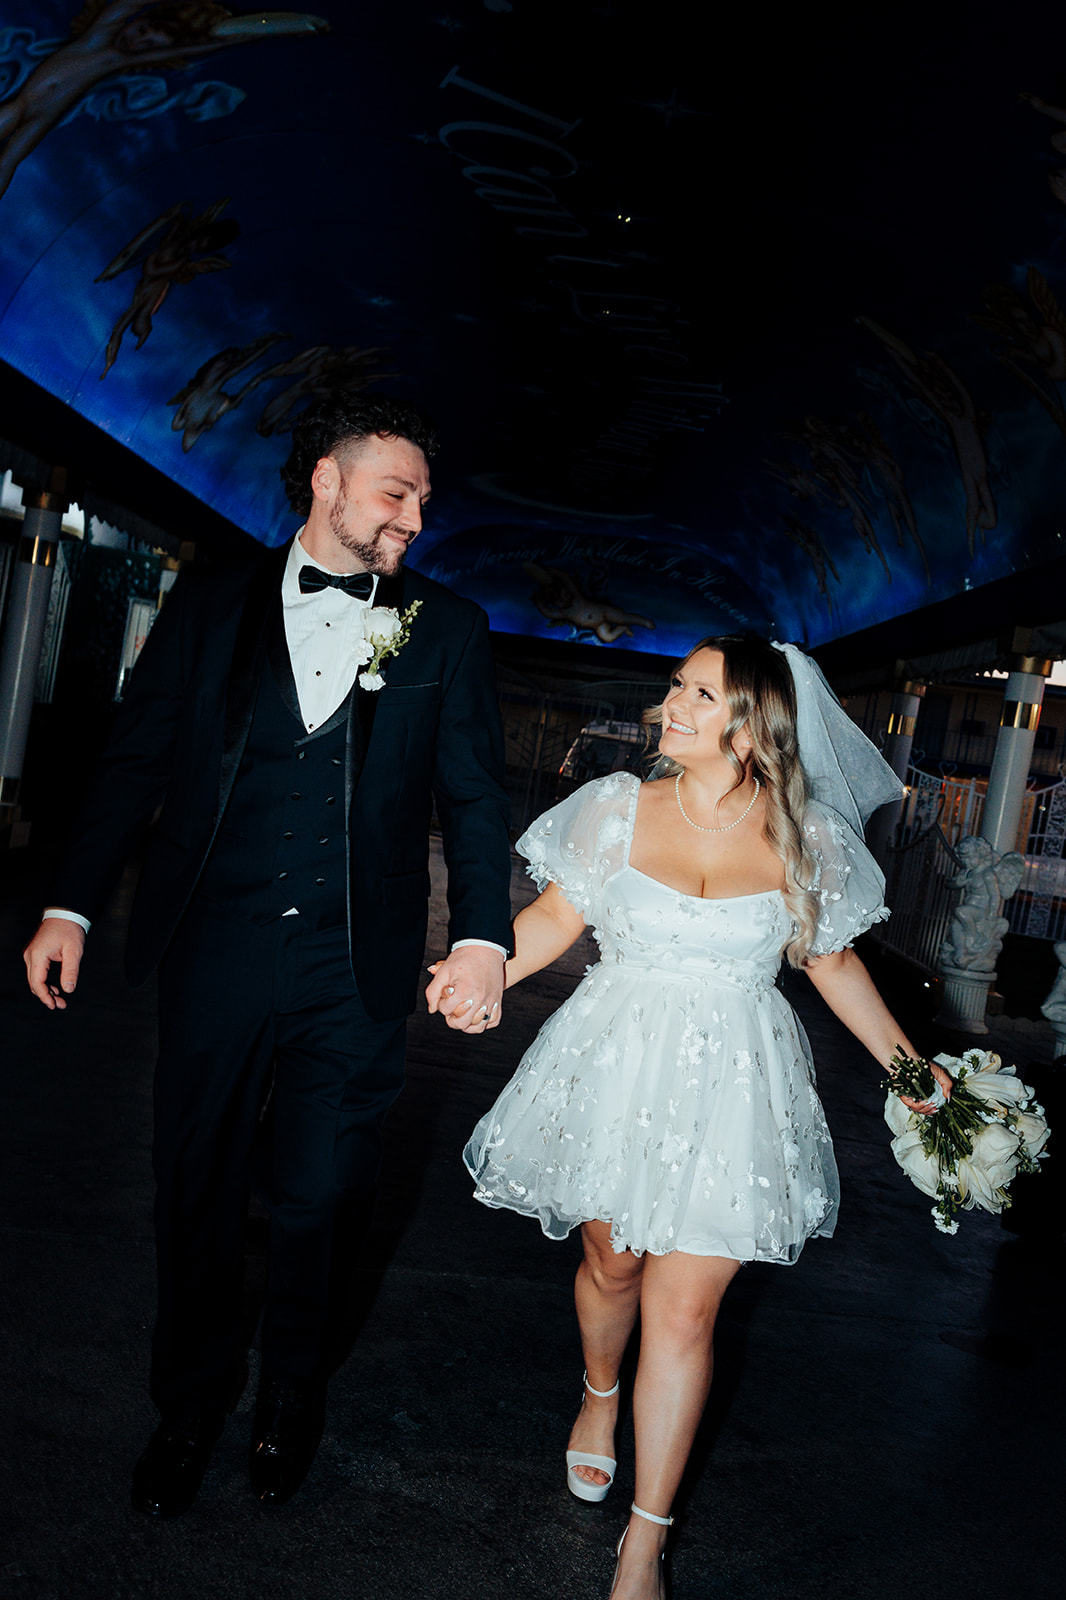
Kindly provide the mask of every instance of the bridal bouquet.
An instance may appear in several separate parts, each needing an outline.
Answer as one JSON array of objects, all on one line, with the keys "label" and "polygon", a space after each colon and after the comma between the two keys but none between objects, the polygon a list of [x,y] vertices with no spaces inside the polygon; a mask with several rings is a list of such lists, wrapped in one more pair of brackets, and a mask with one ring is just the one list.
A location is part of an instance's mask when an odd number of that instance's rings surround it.
[{"label": "bridal bouquet", "polygon": [[422,601],[414,601],[401,613],[390,607],[373,607],[366,610],[363,617],[364,643],[362,648],[363,662],[368,669],[359,675],[359,685],[365,690],[378,693],[386,681],[379,670],[386,658],[397,655],[408,640],[411,626],[421,606]]},{"label": "bridal bouquet", "polygon": [[[932,1215],[939,1231],[954,1235],[959,1227],[954,1212],[978,1207],[997,1214],[1010,1204],[1009,1186],[1017,1172],[1035,1172],[1050,1132],[1041,1106],[1035,1102],[1033,1093],[995,1053],[973,1049],[960,1058],[941,1054],[934,1059],[955,1082],[950,1097],[946,1100],[927,1062],[896,1053],[890,1063],[885,1119],[894,1136],[891,1147],[896,1160],[918,1189],[936,1199]],[[901,1103],[900,1095],[938,1105],[934,1114],[917,1113]]]}]

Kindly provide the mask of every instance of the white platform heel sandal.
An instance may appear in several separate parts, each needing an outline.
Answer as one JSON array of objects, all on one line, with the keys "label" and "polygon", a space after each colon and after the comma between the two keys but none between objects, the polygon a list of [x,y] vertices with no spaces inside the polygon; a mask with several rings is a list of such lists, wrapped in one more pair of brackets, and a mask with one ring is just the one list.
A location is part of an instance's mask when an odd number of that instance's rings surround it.
[{"label": "white platform heel sandal", "polygon": [[[674,1521],[673,1517],[662,1517],[644,1510],[633,1503],[631,1507],[631,1513],[661,1526],[668,1527],[672,1526]],[[613,1595],[617,1581],[618,1571],[622,1550],[628,1530],[628,1523],[618,1541],[616,1548],[616,1566],[610,1594]],[[665,1583],[665,1548],[659,1556],[661,1572]],[[660,1589],[664,1588],[661,1582]]]},{"label": "white platform heel sandal", "polygon": [[[612,1485],[617,1464],[616,1459],[579,1451],[566,1450],[567,1483],[571,1493],[585,1502],[596,1503],[603,1501]],[[594,1484],[576,1474],[574,1468],[585,1467],[605,1473],[609,1481],[605,1484]],[[598,1398],[609,1398],[618,1392],[620,1384],[617,1380],[613,1387],[605,1391],[599,1391],[589,1384],[586,1371],[583,1379],[584,1389]]]}]

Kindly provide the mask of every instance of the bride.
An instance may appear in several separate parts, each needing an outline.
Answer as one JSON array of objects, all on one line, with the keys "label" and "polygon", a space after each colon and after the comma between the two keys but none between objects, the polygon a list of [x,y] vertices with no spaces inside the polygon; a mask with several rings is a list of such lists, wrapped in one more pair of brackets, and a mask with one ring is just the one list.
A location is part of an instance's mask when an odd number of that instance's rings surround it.
[{"label": "bride", "polygon": [[[721,636],[696,644],[648,720],[661,723],[660,758],[651,782],[621,772],[592,782],[536,821],[518,843],[541,893],[515,920],[516,954],[507,966],[508,987],[551,963],[592,925],[603,957],[543,1029],[465,1150],[478,1201],[535,1216],[551,1239],[580,1226],[584,1251],[574,1293],[586,1368],[582,1401],[566,1454],[568,1486],[581,1500],[602,1501],[613,1482],[620,1364],[640,1312],[640,1344],[633,1399],[636,1448],[635,1502],[619,1543],[611,1600],[662,1600],[669,1515],[712,1382],[713,1327],[725,1291],[743,1261],[795,1262],[807,1237],[832,1233],[839,1195],[836,1167],[803,1029],[774,983],[782,955],[807,974],[827,1003],[884,1069],[897,1049],[914,1054],[850,943],[885,915],[882,877],[860,838],[866,813],[899,794],[899,782],[835,701],[815,664],[797,650],[748,636]],[[951,1080],[934,1068],[945,1094]]]}]

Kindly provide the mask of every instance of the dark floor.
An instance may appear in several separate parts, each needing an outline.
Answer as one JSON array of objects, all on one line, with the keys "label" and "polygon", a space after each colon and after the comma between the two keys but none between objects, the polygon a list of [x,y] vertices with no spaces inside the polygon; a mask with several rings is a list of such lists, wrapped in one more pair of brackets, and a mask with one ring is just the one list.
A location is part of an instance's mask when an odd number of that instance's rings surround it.
[{"label": "dark floor", "polygon": [[[389,1121],[389,1154],[378,1220],[354,1281],[361,1322],[351,1355],[332,1383],[327,1433],[308,1484],[286,1510],[268,1519],[251,1499],[243,1469],[252,1384],[227,1429],[196,1507],[181,1520],[155,1525],[128,1509],[128,1469],[154,1423],[144,1384],[153,1294],[149,1158],[152,994],[126,992],[118,973],[122,904],[94,931],[78,1001],[66,1015],[49,1015],[25,993],[17,952],[39,902],[38,866],[31,854],[4,866],[13,888],[0,919],[2,1221],[4,1474],[0,1487],[0,1597],[23,1600],[605,1600],[632,1485],[632,1437],[621,1436],[619,1485],[604,1507],[582,1506],[564,1490],[563,1448],[580,1393],[581,1363],[570,1299],[577,1244],[549,1244],[530,1221],[475,1206],[458,1156],[467,1135],[541,1022],[587,964],[584,948],[510,997],[503,1027],[467,1043],[422,1014],[411,1023],[408,1090]],[[842,1172],[845,1204],[836,1238],[809,1244],[798,1267],[745,1267],[732,1287],[719,1327],[717,1386],[680,1503],[673,1562],[674,1600],[955,1600],[960,1595],[1048,1597],[1061,1594],[1061,1349],[1061,1190],[1050,1173],[1028,1214],[1037,1231],[1017,1237],[983,1214],[965,1216],[957,1238],[943,1238],[890,1157],[876,1070],[799,978],[793,987],[813,1042]],[[907,1025],[924,1009],[921,988],[896,977]],[[951,1045],[920,1022],[913,1025],[923,1047]]]}]

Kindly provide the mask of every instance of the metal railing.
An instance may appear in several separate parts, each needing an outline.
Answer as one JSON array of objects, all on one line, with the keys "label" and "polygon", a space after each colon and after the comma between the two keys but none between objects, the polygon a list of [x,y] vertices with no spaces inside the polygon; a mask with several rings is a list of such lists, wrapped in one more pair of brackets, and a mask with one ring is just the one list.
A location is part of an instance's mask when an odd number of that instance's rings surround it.
[{"label": "metal railing", "polygon": [[918,805],[913,806],[909,834],[901,831],[901,842],[889,850],[885,864],[886,902],[892,910],[889,920],[875,926],[874,935],[881,944],[930,973],[936,972],[940,947],[948,930],[960,892],[953,886],[959,863],[943,824],[946,811],[949,828],[957,828],[958,799],[947,790],[938,796],[932,813],[920,814]]},{"label": "metal railing", "polygon": [[[893,911],[889,920],[873,931],[879,942],[931,973],[937,970],[939,951],[959,896],[953,882],[959,865],[954,849],[965,835],[979,832],[985,793],[980,779],[955,779],[951,774],[932,775],[911,767],[900,823],[885,863],[886,901]],[[1055,941],[1066,938],[1066,779],[1026,794],[1016,848],[1025,856],[1026,867],[1019,889],[1002,907],[1011,933]]]}]

